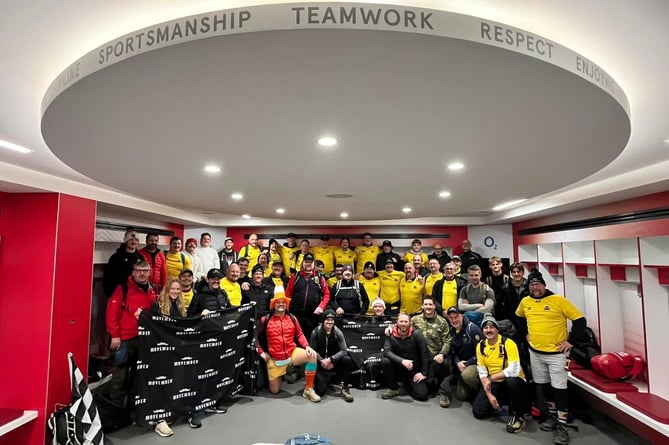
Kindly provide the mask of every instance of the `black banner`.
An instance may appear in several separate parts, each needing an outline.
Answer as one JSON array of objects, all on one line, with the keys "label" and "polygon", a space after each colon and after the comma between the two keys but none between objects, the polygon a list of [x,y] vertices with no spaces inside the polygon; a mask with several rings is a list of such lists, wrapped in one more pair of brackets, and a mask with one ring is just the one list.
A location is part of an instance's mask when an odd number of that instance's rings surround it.
[{"label": "black banner", "polygon": [[256,369],[250,358],[255,356],[254,307],[247,305],[211,313],[202,317],[178,320],[149,311],[142,311],[139,321],[139,350],[137,368],[137,394],[135,398],[136,423],[144,423],[186,414],[192,411],[214,406],[220,401],[237,394],[244,388],[243,381],[252,388],[255,383]]},{"label": "black banner", "polygon": [[347,343],[349,354],[357,367],[353,372],[354,376],[351,383],[361,389],[379,389],[383,383],[381,375],[381,362],[385,340],[385,331],[387,327],[392,326],[395,322],[388,319],[380,320],[376,317],[357,317],[353,319],[338,319],[337,324],[344,334]]}]

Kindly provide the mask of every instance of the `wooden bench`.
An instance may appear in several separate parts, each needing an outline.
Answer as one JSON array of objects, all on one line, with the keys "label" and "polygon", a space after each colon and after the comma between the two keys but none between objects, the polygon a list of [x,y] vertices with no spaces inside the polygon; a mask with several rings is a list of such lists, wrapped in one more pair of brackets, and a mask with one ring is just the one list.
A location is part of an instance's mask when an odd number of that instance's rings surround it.
[{"label": "wooden bench", "polygon": [[0,436],[1,436],[37,418],[38,413],[34,410],[26,410],[6,408],[0,408]]},{"label": "wooden bench", "polygon": [[669,444],[669,423],[661,420],[669,420],[669,402],[659,397],[648,393],[644,384],[640,383],[634,384],[626,382],[612,382],[585,370],[572,370],[569,374],[569,381],[579,389],[584,397],[590,405],[645,439],[655,444]]}]

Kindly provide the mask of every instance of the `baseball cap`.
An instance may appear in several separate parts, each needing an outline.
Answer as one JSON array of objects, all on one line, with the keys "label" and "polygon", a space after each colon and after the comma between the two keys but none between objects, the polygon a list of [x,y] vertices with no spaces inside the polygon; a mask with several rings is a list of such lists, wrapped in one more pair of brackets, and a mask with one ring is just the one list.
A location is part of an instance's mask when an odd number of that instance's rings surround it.
[{"label": "baseball cap", "polygon": [[454,313],[462,313],[457,306],[453,305],[455,306],[450,306],[447,310],[447,314]]},{"label": "baseball cap", "polygon": [[313,254],[309,253],[308,253],[303,257],[303,261],[314,261],[314,257]]},{"label": "baseball cap", "polygon": [[389,240],[384,240],[382,244],[382,246],[386,246],[393,247],[391,241]]},{"label": "baseball cap", "polygon": [[322,235],[320,238],[320,240],[325,241],[329,241],[330,239],[331,238],[327,235]]},{"label": "baseball cap", "polygon": [[364,265],[364,269],[370,268],[375,269],[375,264],[371,261],[367,261]]},{"label": "baseball cap", "polygon": [[289,232],[286,236],[286,238],[297,238],[296,234],[292,232]]},{"label": "baseball cap", "polygon": [[221,269],[213,268],[209,270],[207,274],[207,278],[222,278],[223,276],[222,272],[219,270]]}]

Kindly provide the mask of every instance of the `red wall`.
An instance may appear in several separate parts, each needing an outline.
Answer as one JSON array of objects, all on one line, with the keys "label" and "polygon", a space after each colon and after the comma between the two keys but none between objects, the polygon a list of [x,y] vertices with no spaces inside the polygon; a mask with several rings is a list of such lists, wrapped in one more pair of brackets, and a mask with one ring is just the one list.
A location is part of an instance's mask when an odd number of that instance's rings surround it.
[{"label": "red wall", "polygon": [[0,443],[44,444],[46,417],[53,409],[56,402],[70,403],[70,390],[67,352],[73,352],[85,376],[87,365],[96,203],[92,201],[66,195],[65,194],[0,194],[0,282],[0,356],[3,364],[0,368],[0,406],[36,410],[40,413],[37,420],[0,439]]}]

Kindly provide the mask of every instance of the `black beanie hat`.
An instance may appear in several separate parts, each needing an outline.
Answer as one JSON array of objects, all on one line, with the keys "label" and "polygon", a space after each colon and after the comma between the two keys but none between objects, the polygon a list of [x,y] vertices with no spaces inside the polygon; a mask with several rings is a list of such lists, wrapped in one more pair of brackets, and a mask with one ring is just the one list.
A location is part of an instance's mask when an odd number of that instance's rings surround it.
[{"label": "black beanie hat", "polygon": [[543,284],[545,287],[546,283],[542,275],[536,268],[532,268],[532,269],[527,279],[528,280],[528,284],[530,284],[534,282],[539,282]]}]

